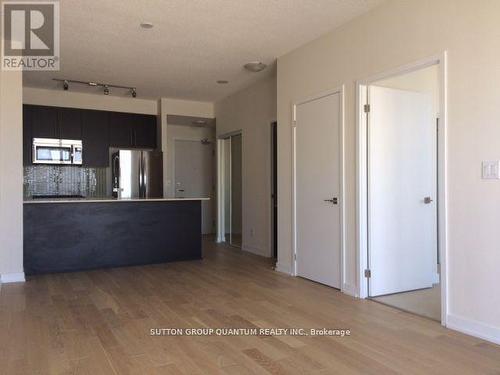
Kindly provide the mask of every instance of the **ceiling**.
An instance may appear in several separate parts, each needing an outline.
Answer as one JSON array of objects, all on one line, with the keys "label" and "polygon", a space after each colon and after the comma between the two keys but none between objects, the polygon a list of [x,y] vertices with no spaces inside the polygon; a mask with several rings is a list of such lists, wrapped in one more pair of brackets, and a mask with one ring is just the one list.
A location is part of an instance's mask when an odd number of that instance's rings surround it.
[{"label": "ceiling", "polygon": [[[51,78],[61,78],[88,81],[98,81],[120,85],[137,87],[138,97],[147,98],[171,97],[184,99],[214,101],[245,87],[267,74],[272,74],[276,58],[319,36],[380,4],[383,0],[135,0],[65,0],[60,2],[61,22],[61,72],[24,72],[24,86],[48,88],[59,87]],[[244,70],[243,65],[247,62],[256,60],[269,64],[270,68],[260,73],[251,73]],[[92,92],[96,88],[71,86],[70,90]],[[139,26],[144,20],[154,23],[154,28],[147,30]],[[112,90],[111,95],[126,95],[124,90]],[[215,80],[228,80],[229,84],[217,85]]]}]

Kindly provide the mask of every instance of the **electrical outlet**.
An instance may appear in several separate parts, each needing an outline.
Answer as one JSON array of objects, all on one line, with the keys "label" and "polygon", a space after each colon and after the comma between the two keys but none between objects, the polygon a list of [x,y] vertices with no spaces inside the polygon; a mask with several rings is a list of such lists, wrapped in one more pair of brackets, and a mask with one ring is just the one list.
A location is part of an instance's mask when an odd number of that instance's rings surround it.
[{"label": "electrical outlet", "polygon": [[482,179],[500,179],[500,161],[483,161],[482,164]]}]

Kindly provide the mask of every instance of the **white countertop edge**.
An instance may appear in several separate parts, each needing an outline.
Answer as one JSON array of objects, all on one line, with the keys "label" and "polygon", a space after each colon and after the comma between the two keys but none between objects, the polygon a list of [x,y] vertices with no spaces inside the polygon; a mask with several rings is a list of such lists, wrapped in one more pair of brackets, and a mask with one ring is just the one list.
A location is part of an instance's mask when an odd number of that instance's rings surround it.
[{"label": "white countertop edge", "polygon": [[27,200],[22,203],[27,204],[31,204],[64,203],[115,203],[138,202],[152,202],[175,201],[207,201],[211,198],[147,198],[145,199],[68,199],[46,200],[41,199],[39,200]]}]

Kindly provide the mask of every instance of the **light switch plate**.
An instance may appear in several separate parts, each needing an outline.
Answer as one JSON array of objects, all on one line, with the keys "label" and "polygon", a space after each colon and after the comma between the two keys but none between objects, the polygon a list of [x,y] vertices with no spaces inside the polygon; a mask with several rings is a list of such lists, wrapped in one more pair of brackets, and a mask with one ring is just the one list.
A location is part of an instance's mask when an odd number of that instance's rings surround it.
[{"label": "light switch plate", "polygon": [[482,179],[500,179],[500,161],[483,161],[482,164]]}]

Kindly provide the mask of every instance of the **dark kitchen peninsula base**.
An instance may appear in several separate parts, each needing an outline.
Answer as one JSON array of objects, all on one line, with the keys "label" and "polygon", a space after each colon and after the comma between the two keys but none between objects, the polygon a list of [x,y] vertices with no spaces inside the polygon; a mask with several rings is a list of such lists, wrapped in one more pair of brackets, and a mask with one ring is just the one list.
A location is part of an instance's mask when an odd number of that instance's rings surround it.
[{"label": "dark kitchen peninsula base", "polygon": [[160,263],[184,260],[201,259],[201,200],[192,201],[118,202],[77,202],[24,204],[24,270],[26,275],[87,270],[101,268]]}]

